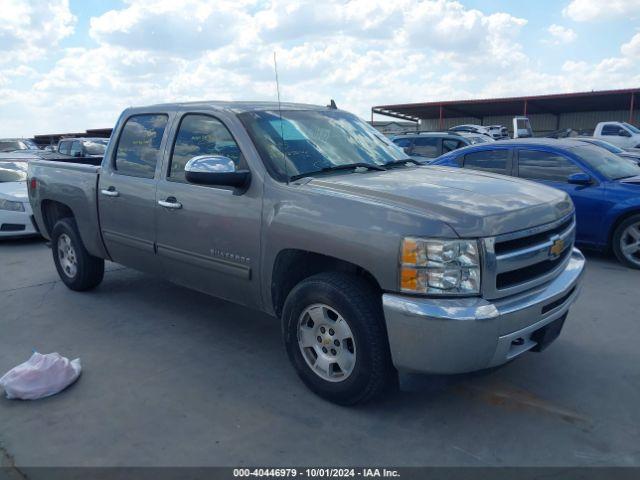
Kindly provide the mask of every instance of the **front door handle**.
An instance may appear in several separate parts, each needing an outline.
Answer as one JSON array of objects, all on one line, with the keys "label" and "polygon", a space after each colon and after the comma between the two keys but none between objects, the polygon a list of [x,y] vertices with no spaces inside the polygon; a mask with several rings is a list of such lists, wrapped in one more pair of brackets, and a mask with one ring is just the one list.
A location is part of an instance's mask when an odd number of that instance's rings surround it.
[{"label": "front door handle", "polygon": [[101,194],[112,197],[117,197],[119,196],[119,192],[113,187],[112,186],[107,189],[103,189],[101,190]]},{"label": "front door handle", "polygon": [[164,200],[159,200],[158,203],[160,206],[171,209],[178,209],[182,208],[182,204],[177,201],[175,197],[171,196]]}]

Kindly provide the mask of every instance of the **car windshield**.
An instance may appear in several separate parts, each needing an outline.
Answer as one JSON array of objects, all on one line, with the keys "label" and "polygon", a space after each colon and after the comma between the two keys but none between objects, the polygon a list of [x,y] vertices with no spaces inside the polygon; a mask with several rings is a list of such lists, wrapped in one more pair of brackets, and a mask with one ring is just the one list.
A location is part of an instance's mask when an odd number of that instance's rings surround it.
[{"label": "car windshield", "polygon": [[616,155],[611,153],[604,149],[595,145],[586,145],[574,147],[570,150],[577,155],[588,165],[610,180],[614,180],[636,176],[640,175],[640,167]]},{"label": "car windshield", "polygon": [[609,151],[609,152],[617,154],[626,152],[624,150],[608,142],[601,140],[586,140],[586,142],[599,146]]},{"label": "car windshield", "polygon": [[107,138],[103,140],[98,140],[84,141],[83,143],[87,154],[92,155],[104,155],[108,142]]},{"label": "car windshield", "polygon": [[26,181],[27,175],[27,162],[0,162],[0,183],[19,182]]},{"label": "car windshield", "polygon": [[336,110],[287,110],[280,113],[276,111],[265,111],[247,112],[239,115],[262,157],[271,171],[282,180],[309,173],[315,173],[338,166],[362,163],[380,166],[387,163],[408,158],[404,151],[372,127],[351,114]]},{"label": "car windshield", "polygon": [[623,125],[627,127],[630,131],[637,134],[640,133],[640,130],[634,126],[628,123],[624,122]]}]

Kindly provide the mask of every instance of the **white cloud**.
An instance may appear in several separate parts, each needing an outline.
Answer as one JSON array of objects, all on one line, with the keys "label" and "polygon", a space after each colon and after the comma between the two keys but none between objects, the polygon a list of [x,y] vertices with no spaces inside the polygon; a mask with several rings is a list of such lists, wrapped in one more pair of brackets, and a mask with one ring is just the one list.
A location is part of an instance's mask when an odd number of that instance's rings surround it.
[{"label": "white cloud", "polygon": [[34,58],[43,55],[47,48],[57,45],[59,41],[73,33],[76,18],[70,13],[68,0],[33,0],[29,2],[21,0],[3,0],[0,9],[0,42],[3,52],[0,63],[7,62],[24,57]]},{"label": "white cloud", "polygon": [[[0,32],[13,32],[11,37],[25,49],[37,50],[52,45],[46,66],[28,61],[0,70],[0,130],[4,136],[112,126],[121,110],[130,105],[200,99],[275,100],[273,50],[277,51],[282,100],[326,104],[333,97],[341,107],[368,118],[371,105],[432,100],[558,92],[621,87],[640,84],[637,62],[640,52],[640,34],[636,35],[608,57],[596,62],[566,61],[561,70],[550,70],[545,59],[535,60],[535,49],[552,48],[539,44],[526,46],[521,35],[528,21],[506,12],[487,13],[449,0],[338,0],[293,2],[253,0],[184,0],[127,0],[125,4],[90,20],[90,43],[80,47],[62,48],[54,46],[73,29],[74,20],[65,1],[58,1],[57,28],[47,33],[35,33],[33,4],[13,1],[11,15],[0,9],[4,19]],[[547,35],[556,43],[572,41],[576,34],[569,28],[552,24]]]},{"label": "white cloud", "polygon": [[544,40],[546,43],[550,43],[556,45],[567,44],[573,42],[577,37],[575,31],[570,28],[555,24],[553,24],[548,27],[547,32],[549,33],[550,37]]},{"label": "white cloud", "polygon": [[578,22],[610,19],[617,17],[626,17],[637,18],[640,13],[640,0],[572,0],[562,11],[563,15]]}]

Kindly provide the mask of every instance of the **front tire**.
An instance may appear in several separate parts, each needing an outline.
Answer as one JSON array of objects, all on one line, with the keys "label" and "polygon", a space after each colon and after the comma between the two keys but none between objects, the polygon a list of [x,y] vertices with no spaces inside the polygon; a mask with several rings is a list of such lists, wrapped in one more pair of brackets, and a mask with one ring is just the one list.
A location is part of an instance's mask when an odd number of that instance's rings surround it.
[{"label": "front tire", "polygon": [[82,241],[78,232],[75,220],[71,218],[63,218],[56,223],[52,231],[51,240],[53,257],[56,268],[61,279],[70,290],[83,291],[94,288],[102,281],[104,274],[104,260],[89,254]]},{"label": "front tire", "polygon": [[621,263],[628,267],[636,269],[640,269],[640,213],[625,219],[615,230],[612,240],[612,248],[615,255]]},{"label": "front tire", "polygon": [[313,392],[328,400],[341,405],[352,405],[369,401],[381,393],[390,385],[395,373],[391,361],[380,296],[365,280],[358,276],[335,272],[318,274],[304,280],[291,291],[286,300],[282,316],[284,340],[289,358],[301,379]]}]

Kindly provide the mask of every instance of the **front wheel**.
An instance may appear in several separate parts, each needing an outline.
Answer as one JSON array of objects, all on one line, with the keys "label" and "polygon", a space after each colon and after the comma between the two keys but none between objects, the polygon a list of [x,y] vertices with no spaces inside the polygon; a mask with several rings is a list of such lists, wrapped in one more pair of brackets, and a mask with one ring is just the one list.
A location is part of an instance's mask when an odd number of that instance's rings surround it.
[{"label": "front wheel", "polygon": [[284,339],[289,357],[299,376],[308,387],[317,394],[333,402],[344,405],[363,403],[377,396],[390,384],[395,372],[392,366],[379,293],[360,277],[341,273],[321,273],[304,280],[291,291],[286,300],[282,315]]},{"label": "front wheel", "polygon": [[104,274],[104,260],[91,255],[86,249],[81,239],[74,218],[64,218],[56,223],[52,231],[51,240],[53,257],[56,268],[61,279],[69,289],[83,291],[94,288],[102,281]]},{"label": "front wheel", "polygon": [[622,222],[615,230],[612,241],[613,243],[612,247],[615,255],[622,264],[635,269],[640,269],[640,215],[633,215]]}]

